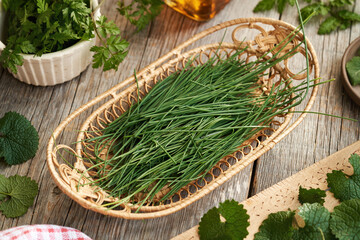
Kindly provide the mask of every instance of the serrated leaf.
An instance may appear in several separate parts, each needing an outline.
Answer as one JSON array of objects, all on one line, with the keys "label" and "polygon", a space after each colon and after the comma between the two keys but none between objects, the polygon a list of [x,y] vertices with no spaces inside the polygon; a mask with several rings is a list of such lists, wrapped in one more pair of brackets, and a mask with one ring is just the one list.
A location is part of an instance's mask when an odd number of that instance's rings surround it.
[{"label": "serrated leaf", "polygon": [[323,22],[321,24],[318,31],[318,34],[329,34],[331,32],[335,30],[341,25],[341,22],[338,18],[331,16],[327,18],[325,18],[327,19]]},{"label": "serrated leaf", "polygon": [[0,120],[0,157],[4,158],[7,163],[11,165],[22,163],[34,157],[38,148],[39,142],[39,137],[37,131],[25,117],[15,112],[8,112]]},{"label": "serrated leaf", "polygon": [[350,5],[353,4],[353,0],[330,0],[330,5],[334,7],[342,7],[346,5]]},{"label": "serrated leaf", "polygon": [[[199,224],[199,235],[201,240],[224,239],[234,240],[243,239],[248,235],[247,227],[249,226],[249,215],[247,215],[246,211],[241,204],[233,200],[232,201],[226,200],[225,202],[220,204],[219,208],[213,208],[208,211],[202,218]],[[225,218],[225,222],[220,222],[220,214]]]},{"label": "serrated leaf", "polygon": [[275,3],[275,0],[261,0],[255,7],[253,11],[254,12],[256,13],[257,12],[265,11],[270,10],[274,7]]},{"label": "serrated leaf", "polygon": [[343,202],[339,205],[335,207],[333,212],[331,213],[330,226],[332,233],[340,240],[356,239],[360,239],[360,199],[352,199]]},{"label": "serrated leaf", "polygon": [[273,213],[269,214],[268,218],[264,220],[259,228],[259,232],[255,234],[254,240],[278,240],[291,239],[293,234],[293,230],[292,223],[295,213],[294,211],[279,211],[281,212]]},{"label": "serrated leaf", "polygon": [[322,234],[320,229],[315,228],[310,226],[305,226],[307,227],[297,229],[295,230],[294,231],[293,235],[292,240],[323,240]]},{"label": "serrated leaf", "polygon": [[325,191],[318,188],[314,189],[310,189],[302,188],[300,185],[299,190],[299,194],[298,199],[301,204],[308,203],[318,203],[323,204],[325,200],[324,199],[325,195],[326,197],[326,193]]},{"label": "serrated leaf", "polygon": [[355,173],[351,176],[347,175],[341,171],[334,170],[330,173],[327,174],[327,178],[328,186],[330,187],[330,191],[334,194],[335,198],[340,199],[338,200],[343,201],[356,198],[360,198],[360,156],[356,154],[352,154],[349,160],[350,163],[353,167]]},{"label": "serrated leaf", "polygon": [[7,178],[4,176],[0,174],[0,201],[2,201],[8,196],[4,193],[8,192],[7,187],[9,186],[9,182]]},{"label": "serrated leaf", "polygon": [[325,4],[321,2],[316,2],[318,3],[314,3],[305,7],[300,10],[301,14],[301,15],[304,20],[310,17],[310,15],[314,16],[319,15],[324,15],[328,14],[328,13],[330,9]]},{"label": "serrated leaf", "polygon": [[242,204],[239,205],[239,203],[233,200],[231,201],[227,200],[223,203],[220,203],[219,210],[220,214],[226,219],[225,226],[225,230],[227,234],[228,235],[233,239],[244,239],[248,234],[247,228],[250,224],[249,223],[249,216],[247,213],[246,209],[244,209]]},{"label": "serrated leaf", "polygon": [[354,13],[356,12],[351,12],[347,10],[342,10],[337,13],[339,17],[346,20],[355,21],[360,21],[360,14]]},{"label": "serrated leaf", "polygon": [[2,195],[6,195],[6,198],[2,197],[0,200],[2,201],[0,205],[0,211],[7,217],[13,218],[21,216],[25,214],[30,206],[32,206],[35,198],[38,193],[38,184],[33,180],[25,176],[20,176],[16,175],[8,178],[4,178],[4,176],[0,175],[0,192],[2,192]]},{"label": "serrated leaf", "polygon": [[351,21],[349,20],[342,20],[340,25],[339,28],[340,30],[344,30],[350,27],[351,25]]},{"label": "serrated leaf", "polygon": [[[330,213],[326,208],[322,206],[318,203],[308,204],[310,203],[306,203],[302,205],[304,206],[300,206],[298,215],[304,220],[305,224],[305,228],[309,227],[313,227],[319,233],[323,232],[322,233],[324,236],[326,240],[334,239],[330,231],[329,224],[330,217]],[[310,230],[309,231],[305,231],[302,233],[310,233],[314,232]],[[315,232],[314,235],[316,235]]]},{"label": "serrated leaf", "polygon": [[220,221],[220,215],[218,209],[215,207],[211,209],[201,218],[201,220],[199,224],[199,235],[201,240],[205,240],[218,239],[222,238],[223,239],[231,239],[229,235],[228,237],[225,232],[225,224]]},{"label": "serrated leaf", "polygon": [[150,1],[146,0],[132,0],[130,4],[126,6],[123,0],[120,1],[118,1],[118,6],[117,10],[122,16],[126,17],[129,22],[137,27],[137,31],[141,31],[146,26],[158,15],[159,15],[162,9],[163,4],[164,4],[162,0],[154,0]]},{"label": "serrated leaf", "polygon": [[346,67],[347,73],[349,77],[351,84],[355,86],[360,84],[360,57],[358,56],[356,56],[354,57],[346,63]]},{"label": "serrated leaf", "polygon": [[286,5],[286,4],[288,1],[289,0],[277,0],[278,11],[281,15],[284,10]]}]

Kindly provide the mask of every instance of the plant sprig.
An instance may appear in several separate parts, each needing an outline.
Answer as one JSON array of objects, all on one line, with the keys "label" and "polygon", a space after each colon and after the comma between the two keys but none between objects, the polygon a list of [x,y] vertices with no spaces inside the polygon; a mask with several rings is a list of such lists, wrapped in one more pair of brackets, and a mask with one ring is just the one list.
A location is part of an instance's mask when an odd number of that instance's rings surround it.
[{"label": "plant sprig", "polygon": [[[349,28],[353,22],[360,22],[360,14],[348,10],[345,8],[352,6],[355,2],[352,0],[332,0],[325,2],[318,0],[303,0],[308,4],[301,9],[301,14],[304,20],[311,16],[321,16],[326,19],[321,22],[318,30],[318,34],[328,34],[338,29],[343,30]],[[258,12],[267,11],[276,8],[279,13],[282,14],[287,4],[291,6],[295,5],[295,0],[260,0],[256,6],[253,11]]]},{"label": "plant sprig", "polygon": [[0,61],[5,68],[9,68],[13,73],[17,73],[17,66],[23,65],[23,58],[20,54],[33,54],[37,56],[47,53],[55,52],[71,46],[80,41],[87,41],[94,37],[94,31],[100,39],[100,45],[91,49],[95,53],[93,63],[93,67],[98,68],[103,66],[104,71],[112,69],[117,70],[119,64],[125,57],[127,53],[128,42],[121,38],[119,29],[112,20],[107,22],[106,17],[102,16],[96,22],[92,18],[92,13],[90,0],[61,0],[57,1],[43,0],[3,0],[2,3],[5,10],[8,14],[9,25],[8,26],[8,36],[6,40],[6,48],[1,52]]}]

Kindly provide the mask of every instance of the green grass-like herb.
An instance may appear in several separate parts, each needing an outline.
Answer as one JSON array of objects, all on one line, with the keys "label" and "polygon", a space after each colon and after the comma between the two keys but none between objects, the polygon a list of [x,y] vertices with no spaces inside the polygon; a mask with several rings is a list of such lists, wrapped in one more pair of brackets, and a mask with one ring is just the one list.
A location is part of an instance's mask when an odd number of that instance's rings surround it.
[{"label": "green grass-like herb", "polygon": [[[112,196],[120,198],[118,202],[105,204],[111,208],[130,201],[142,205],[147,201],[151,201],[160,190],[167,186],[170,190],[162,199],[163,202],[190,182],[201,178],[222,158],[236,151],[241,144],[262,129],[268,127],[275,116],[286,113],[303,100],[308,89],[309,81],[305,81],[297,86],[291,86],[291,79],[275,86],[266,94],[261,91],[257,81],[267,70],[295,53],[294,49],[281,57],[262,58],[253,62],[246,63],[239,58],[244,49],[238,51],[226,60],[215,56],[206,63],[195,67],[189,63],[184,69],[169,76],[154,86],[151,91],[138,102],[133,104],[130,109],[102,130],[102,135],[84,141],[90,142],[94,145],[95,151],[84,158],[94,165],[87,170],[95,170],[98,174],[93,182],[106,191]],[[104,148],[109,148],[107,160],[103,160],[98,156]],[[134,198],[139,193],[144,193],[141,198]]]}]

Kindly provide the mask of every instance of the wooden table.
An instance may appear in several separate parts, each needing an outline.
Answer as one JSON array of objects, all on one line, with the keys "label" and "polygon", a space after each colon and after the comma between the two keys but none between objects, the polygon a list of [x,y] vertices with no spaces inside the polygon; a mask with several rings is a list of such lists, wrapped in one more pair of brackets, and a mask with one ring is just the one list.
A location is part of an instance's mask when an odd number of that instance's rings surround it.
[{"label": "wooden table", "polygon": [[[24,216],[16,219],[7,219],[0,214],[0,224],[1,230],[16,226],[28,224],[54,224],[74,227],[84,232],[94,239],[168,239],[177,235],[197,224],[204,213],[226,199],[234,199],[240,202],[321,159],[358,140],[359,136],[359,122],[355,122],[313,114],[307,116],[301,124],[273,149],[249,166],[242,172],[204,198],[177,213],[159,219],[139,221],[118,219],[101,215],[83,208],[60,191],[51,178],[46,165],[46,146],[53,130],[69,114],[96,96],[130,76],[134,70],[139,70],[195,34],[221,22],[241,17],[269,17],[282,20],[297,25],[295,8],[287,9],[281,16],[274,11],[264,13],[254,14],[252,10],[258,1],[242,0],[233,0],[213,20],[203,23],[195,22],[166,7],[148,28],[135,35],[130,34],[134,29],[116,11],[116,0],[107,0],[101,11],[110,19],[114,19],[123,30],[131,44],[127,58],[120,66],[117,72],[103,73],[90,67],[78,77],[71,81],[54,87],[36,87],[23,84],[11,76],[7,71],[1,70],[0,91],[0,118],[8,111],[16,111],[30,119],[40,135],[40,146],[35,158],[23,164],[11,167],[0,161],[0,173],[8,176],[16,174],[29,176],[39,183],[40,190],[34,204]],[[345,49],[351,41],[360,35],[360,24],[354,25],[348,30],[336,32],[325,36],[317,35],[317,24],[311,23],[306,27],[307,35],[316,50],[320,63],[321,75],[324,80],[335,78],[336,80],[321,87],[312,110],[351,118],[360,119],[360,108],[351,101],[344,91],[340,81],[340,62]],[[360,12],[360,5],[358,0],[354,12]]]}]

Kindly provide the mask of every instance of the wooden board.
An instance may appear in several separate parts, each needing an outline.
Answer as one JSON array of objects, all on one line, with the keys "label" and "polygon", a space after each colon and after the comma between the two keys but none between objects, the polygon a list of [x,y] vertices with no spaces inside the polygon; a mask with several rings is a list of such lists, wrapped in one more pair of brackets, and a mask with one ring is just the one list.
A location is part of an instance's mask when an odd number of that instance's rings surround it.
[{"label": "wooden board", "polygon": [[[246,229],[250,232],[246,239],[253,239],[254,236],[262,222],[271,213],[280,211],[295,210],[300,206],[298,199],[299,186],[307,188],[318,188],[325,190],[328,188],[326,179],[328,177],[325,175],[333,170],[341,170],[348,174],[352,174],[353,170],[348,160],[351,154],[355,152],[360,153],[360,141],[359,141],[316,163],[292,176],[265,190],[246,200],[242,203],[250,216],[250,226]],[[187,231],[171,239],[174,240],[194,240],[199,239],[198,232],[198,226],[195,226]],[[331,192],[327,191],[324,206],[331,211],[339,202],[333,195]]]},{"label": "wooden board", "polygon": [[[0,213],[0,230],[26,224],[55,224],[77,228],[95,240],[120,239],[168,239],[177,235],[198,224],[201,216],[210,209],[226,199],[234,199],[240,202],[282,180],[319,160],[360,139],[359,132],[359,122],[353,122],[317,115],[308,115],[299,126],[273,149],[254,163],[207,196],[183,210],[169,216],[154,220],[132,221],[104,216],[85,209],[80,206],[60,191],[52,180],[46,165],[46,145],[55,127],[72,112],[93,98],[130,76],[133,72],[141,69],[195,34],[219,23],[241,17],[269,17],[286,21],[297,26],[297,15],[294,8],[287,7],[282,16],[273,10],[268,12],[255,14],[251,11],[259,1],[241,0],[233,0],[213,19],[207,22],[200,23],[189,19],[169,8],[165,7],[159,16],[145,30],[133,35],[134,27],[129,25],[124,18],[118,15],[116,8],[117,0],[106,0],[101,8],[101,13],[117,23],[130,43],[129,53],[117,72],[104,73],[98,69],[87,68],[80,76],[67,83],[52,87],[35,87],[24,84],[16,80],[6,71],[0,68],[0,118],[8,111],[19,112],[32,121],[40,136],[39,150],[33,159],[23,164],[10,167],[0,160],[0,173],[9,176],[16,174],[29,176],[39,183],[40,191],[33,206],[23,217],[15,219],[7,219]],[[325,36],[316,35],[319,19],[315,19],[315,23],[310,23],[306,28],[307,36],[315,47],[319,60],[323,79],[336,78],[334,82],[321,86],[315,105],[312,110],[360,119],[360,108],[356,105],[344,94],[339,78],[341,57],[350,41],[360,35],[360,24],[355,24],[349,30],[335,32]],[[359,0],[357,0],[353,11],[360,13]],[[83,118],[73,124],[79,127]]]}]

